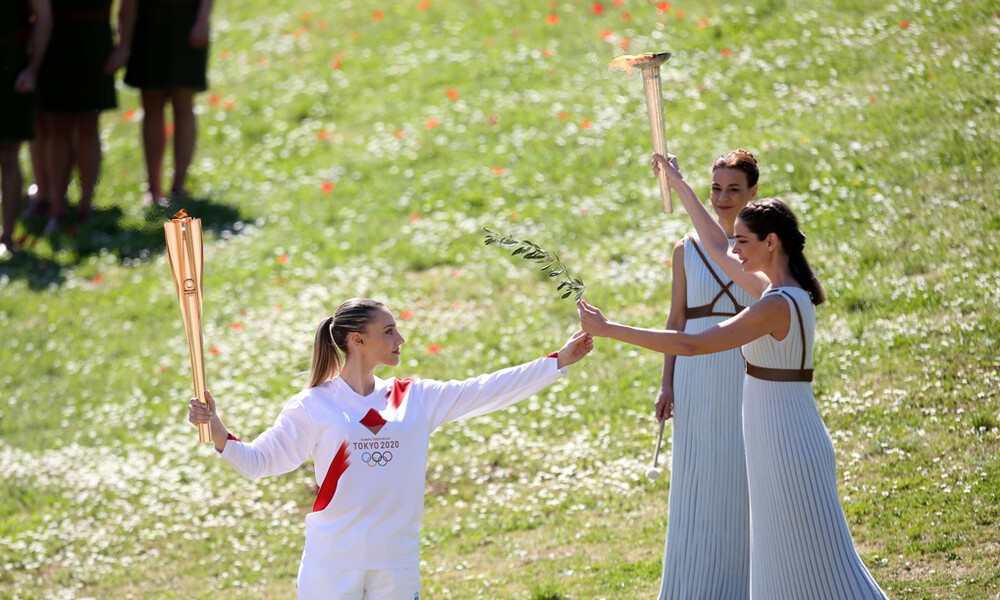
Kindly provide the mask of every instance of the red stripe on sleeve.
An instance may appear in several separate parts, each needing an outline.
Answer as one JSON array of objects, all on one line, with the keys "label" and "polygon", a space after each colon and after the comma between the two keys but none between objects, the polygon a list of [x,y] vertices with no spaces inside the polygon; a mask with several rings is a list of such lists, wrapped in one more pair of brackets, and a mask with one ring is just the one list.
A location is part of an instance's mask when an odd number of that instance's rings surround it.
[{"label": "red stripe on sleeve", "polygon": [[553,352],[547,355],[547,358],[558,358],[558,351],[554,352]]},{"label": "red stripe on sleeve", "polygon": [[[230,432],[227,436],[227,441],[230,440],[241,442],[240,438],[239,438],[235,436]],[[222,450],[220,450],[216,449],[218,453],[222,454]]]}]

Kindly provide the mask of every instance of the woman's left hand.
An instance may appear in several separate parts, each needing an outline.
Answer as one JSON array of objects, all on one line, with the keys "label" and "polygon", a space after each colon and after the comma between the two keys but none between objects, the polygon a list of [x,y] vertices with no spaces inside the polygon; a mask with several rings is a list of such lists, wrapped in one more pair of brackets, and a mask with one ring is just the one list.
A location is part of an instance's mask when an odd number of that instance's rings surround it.
[{"label": "woman's left hand", "polygon": [[581,328],[588,333],[594,336],[602,337],[606,336],[606,329],[609,323],[608,319],[604,316],[600,309],[589,304],[583,300],[579,300],[577,303],[578,310],[581,321]]},{"label": "woman's left hand", "polygon": [[561,369],[577,362],[589,353],[593,348],[593,340],[592,336],[583,331],[578,331],[569,339],[557,355],[557,367]]}]

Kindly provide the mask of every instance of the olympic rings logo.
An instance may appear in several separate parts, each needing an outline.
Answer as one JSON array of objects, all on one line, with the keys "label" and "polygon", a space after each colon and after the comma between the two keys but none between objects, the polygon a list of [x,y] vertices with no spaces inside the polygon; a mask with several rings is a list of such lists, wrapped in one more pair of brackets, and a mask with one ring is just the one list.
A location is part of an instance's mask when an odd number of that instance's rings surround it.
[{"label": "olympic rings logo", "polygon": [[383,452],[379,451],[373,452],[364,452],[362,455],[362,461],[370,467],[380,466],[384,467],[388,465],[388,463],[392,461],[393,457],[392,453],[388,451]]}]

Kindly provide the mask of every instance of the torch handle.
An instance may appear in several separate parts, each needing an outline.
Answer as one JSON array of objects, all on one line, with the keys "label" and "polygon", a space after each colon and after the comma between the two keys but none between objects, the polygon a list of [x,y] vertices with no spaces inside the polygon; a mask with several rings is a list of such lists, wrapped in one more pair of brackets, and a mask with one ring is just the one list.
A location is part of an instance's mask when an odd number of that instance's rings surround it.
[{"label": "torch handle", "polygon": [[[644,91],[651,130],[654,152],[666,157],[668,153],[667,148],[660,73],[658,65],[651,67],[643,67],[642,72]],[[659,187],[664,213],[673,213],[672,194],[665,171],[660,170],[658,177]]]},{"label": "torch handle", "polygon": [[665,420],[661,420],[659,423],[659,427],[653,461],[653,468],[657,468],[658,458],[659,454],[662,443],[663,431],[664,433]]}]

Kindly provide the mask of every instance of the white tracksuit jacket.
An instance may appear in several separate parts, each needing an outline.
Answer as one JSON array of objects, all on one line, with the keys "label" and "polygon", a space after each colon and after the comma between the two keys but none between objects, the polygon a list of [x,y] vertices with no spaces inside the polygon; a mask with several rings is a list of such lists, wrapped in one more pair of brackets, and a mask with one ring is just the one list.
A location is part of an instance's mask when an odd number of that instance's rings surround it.
[{"label": "white tracksuit jacket", "polygon": [[[321,485],[335,460],[336,490],[326,508],[307,514],[303,564],[351,569],[390,569],[419,567],[419,533],[423,514],[426,469],[430,434],[443,423],[489,413],[527,398],[560,378],[567,369],[557,369],[555,354],[528,363],[461,381],[376,379],[375,391],[366,397],[359,396],[339,377],[291,397],[272,426],[249,444],[231,437],[221,455],[239,474],[252,479],[293,471],[311,455],[314,461],[317,485]],[[406,393],[389,398],[394,386]]]}]

